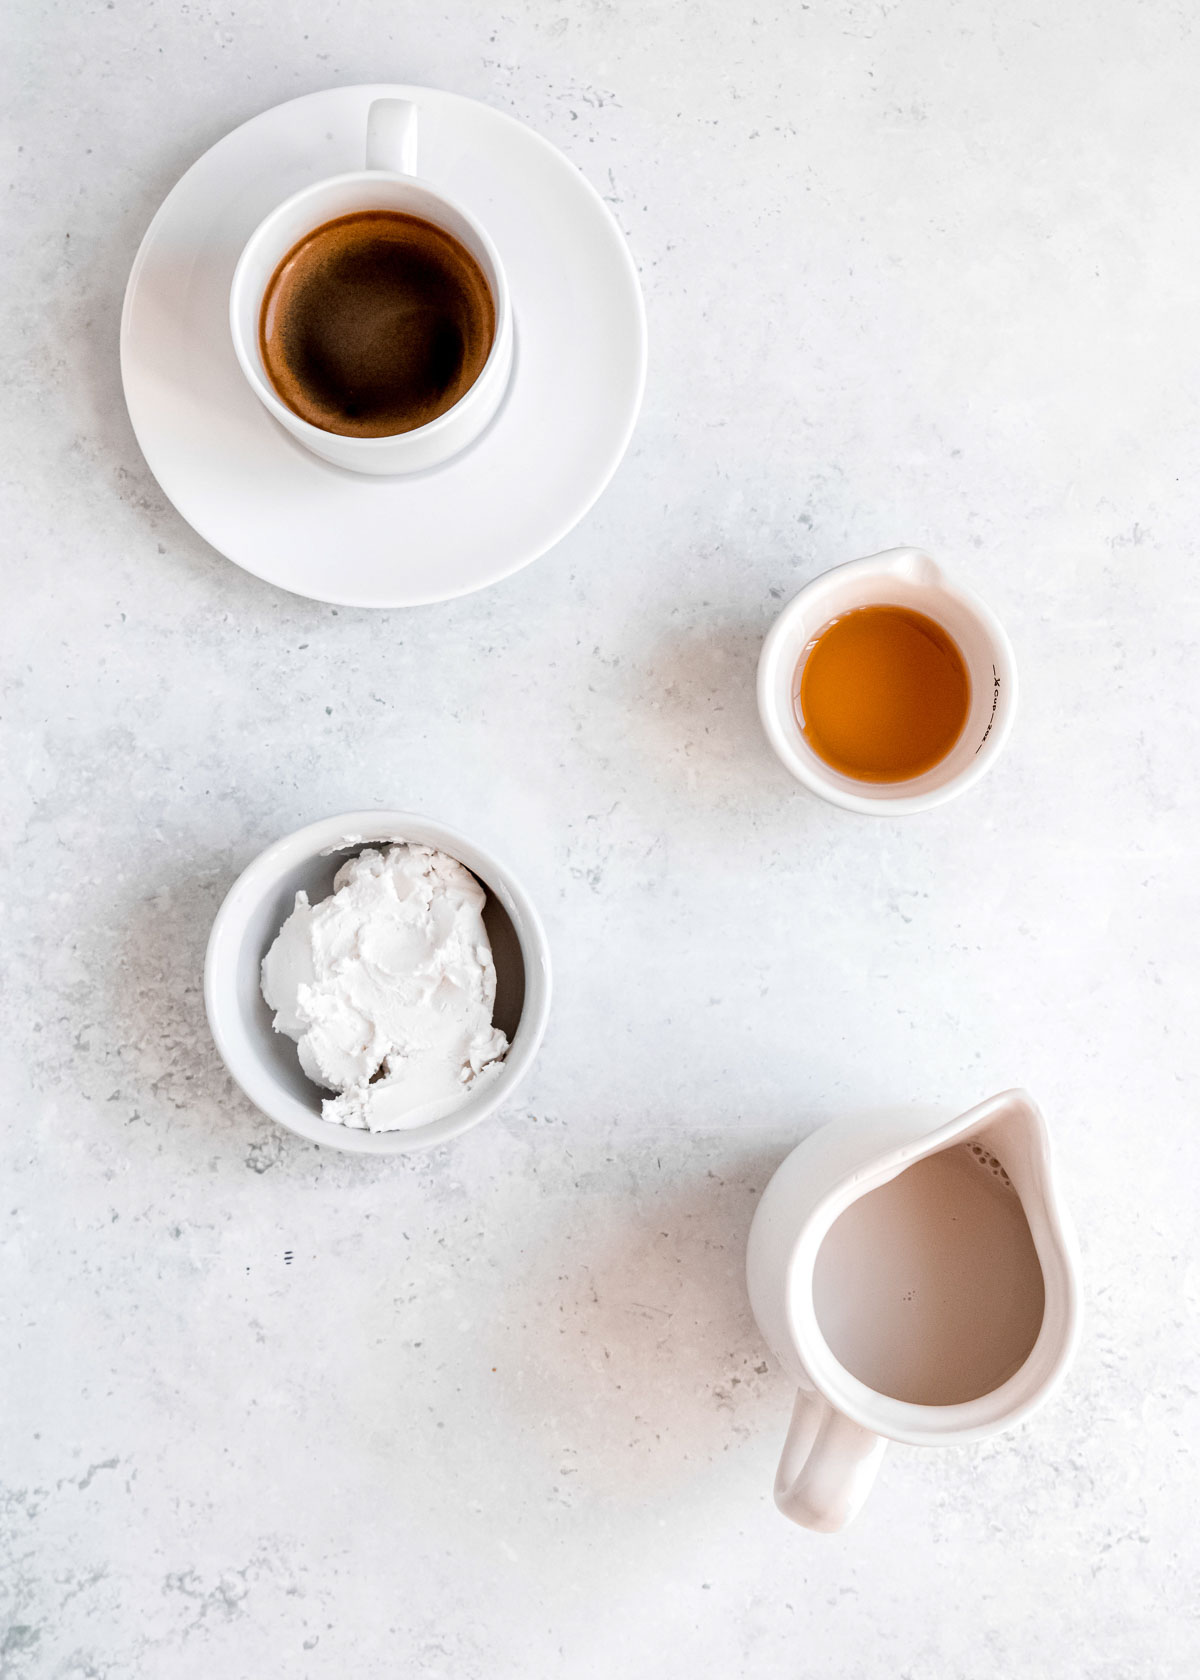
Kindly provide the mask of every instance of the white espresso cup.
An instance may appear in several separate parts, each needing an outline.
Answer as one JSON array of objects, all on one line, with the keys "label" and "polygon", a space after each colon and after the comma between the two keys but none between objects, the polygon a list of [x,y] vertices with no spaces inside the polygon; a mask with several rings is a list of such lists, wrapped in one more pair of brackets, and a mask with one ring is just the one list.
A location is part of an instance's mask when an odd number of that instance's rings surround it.
[{"label": "white espresso cup", "polygon": [[[830,802],[857,812],[894,816],[927,809],[955,797],[980,779],[1002,751],[1014,719],[1017,694],[1017,668],[1008,635],[989,608],[968,588],[950,579],[929,556],[914,548],[898,548],[836,567],[815,579],[787,604],[766,637],[760,657],[757,690],[760,716],[767,738],[782,763],[798,781]],[[970,691],[969,711],[959,736],[945,757],[921,774],[900,782],[869,782],[841,772],[818,755],[805,736],[797,714],[795,696],[798,671],[813,641],[833,620],[849,612],[869,606],[896,606],[916,611],[935,621],[955,642],[969,673]]]},{"label": "white espresso cup", "polygon": [[[505,396],[512,371],[514,332],[509,291],[499,256],[483,227],[451,198],[417,177],[418,108],[408,101],[381,98],[370,107],[365,138],[365,170],[332,177],[298,191],[264,218],[248,241],[234,271],[230,299],[230,323],[235,352],[250,387],[274,419],[311,452],[334,465],[368,475],[395,475],[439,466],[474,442],[494,418]],[[428,221],[452,235],[479,264],[491,292],[495,310],[495,331],[490,353],[475,382],[451,408],[423,426],[389,436],[355,437],[329,432],[301,418],[279,397],[263,365],[258,334],[264,295],[281,260],[307,234],[339,217],[370,210],[399,212]]]}]

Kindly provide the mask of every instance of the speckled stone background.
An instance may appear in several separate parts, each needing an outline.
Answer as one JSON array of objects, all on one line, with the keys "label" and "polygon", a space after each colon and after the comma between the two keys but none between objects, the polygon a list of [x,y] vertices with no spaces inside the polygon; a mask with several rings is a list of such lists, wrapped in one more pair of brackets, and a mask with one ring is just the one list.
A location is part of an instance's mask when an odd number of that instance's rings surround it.
[{"label": "speckled stone background", "polygon": [[[1126,0],[850,0],[813,6],[585,0],[294,5],[282,0],[22,0],[8,12],[3,441],[4,1217],[2,1674],[12,1680],[535,1680],[1191,1679],[1199,1670],[1197,1211],[1198,485],[1198,40],[1191,6]],[[591,518],[552,554],[499,588],[442,608],[378,615],[314,605],[259,584],[208,549],[166,504],[134,445],[118,383],[117,322],[126,273],[154,208],[185,167],[232,125],[294,93],[384,77],[442,86],[495,103],[553,139],[606,194],[642,270],[652,334],[651,382],[632,452]],[[789,1527],[769,1497],[791,1397],[749,1318],[740,1268],[755,1195],[786,1150],[825,1118],[885,1102],[970,1103],[1022,1081],[1049,1113],[1087,1264],[1087,1337],[1063,1396],[1029,1425],[978,1450],[893,1451],[861,1522],[837,1539]],[[269,840],[317,816],[370,803],[417,808],[468,830],[512,860],[544,910],[558,966],[553,1027],[520,1104],[443,1153],[380,1164],[310,1148],[257,1116],[227,1080],[207,1037],[199,981],[208,923],[235,873]],[[973,795],[918,819],[866,822],[802,796],[761,742],[751,692],[757,646],[781,599],[829,564],[899,542],[922,543],[987,597],[1012,631],[1024,700],[1008,756]]]}]

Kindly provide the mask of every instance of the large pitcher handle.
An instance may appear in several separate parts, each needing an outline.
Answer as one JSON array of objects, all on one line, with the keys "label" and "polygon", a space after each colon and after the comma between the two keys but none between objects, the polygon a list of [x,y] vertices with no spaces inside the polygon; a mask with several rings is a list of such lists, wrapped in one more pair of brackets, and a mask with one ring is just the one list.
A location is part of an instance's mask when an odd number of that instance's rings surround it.
[{"label": "large pitcher handle", "polygon": [[888,1442],[836,1411],[822,1396],[801,1390],[798,1394],[776,1477],[774,1495],[779,1511],[798,1524],[822,1532],[835,1532],[846,1526],[860,1510],[874,1482]]}]

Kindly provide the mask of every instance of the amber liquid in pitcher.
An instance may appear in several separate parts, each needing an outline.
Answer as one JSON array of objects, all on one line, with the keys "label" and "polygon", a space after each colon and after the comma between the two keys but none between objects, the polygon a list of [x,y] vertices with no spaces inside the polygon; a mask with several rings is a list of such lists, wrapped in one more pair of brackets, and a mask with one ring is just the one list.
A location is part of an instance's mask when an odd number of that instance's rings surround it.
[{"label": "amber liquid in pitcher", "polygon": [[933,619],[906,607],[874,604],[850,611],[832,620],[808,644],[793,681],[793,701],[804,738],[821,759],[845,775],[865,782],[884,783],[904,781],[920,775],[944,759],[960,737],[970,709],[970,679],[963,655],[950,635]]}]

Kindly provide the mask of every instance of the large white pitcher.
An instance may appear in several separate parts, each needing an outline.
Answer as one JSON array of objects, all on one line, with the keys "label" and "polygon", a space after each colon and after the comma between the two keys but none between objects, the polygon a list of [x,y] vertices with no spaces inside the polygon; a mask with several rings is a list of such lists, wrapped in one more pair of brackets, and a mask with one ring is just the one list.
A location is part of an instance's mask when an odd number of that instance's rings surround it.
[{"label": "large white pitcher", "polygon": [[[799,1387],[774,1494],[780,1510],[798,1524],[821,1531],[838,1531],[856,1515],[870,1490],[888,1440],[928,1446],[976,1441],[1011,1427],[1047,1398],[1069,1363],[1078,1332],[1078,1285],[1074,1241],[1055,1189],[1047,1131],[1041,1114],[1024,1091],[1009,1091],[932,1130],[927,1119],[899,1113],[829,1124],[787,1156],[763,1193],[751,1227],[747,1261],[748,1292],[759,1327],[778,1360]],[[989,1391],[951,1404],[920,1404],[879,1391],[848,1370],[829,1346],[815,1298],[814,1279],[820,1276],[825,1303],[838,1278],[818,1256],[836,1220],[862,1198],[897,1179],[907,1168],[965,1144],[969,1159],[996,1175],[1018,1196],[1032,1243],[1029,1264],[1041,1273],[1041,1323],[1019,1368]],[[904,1311],[889,1303],[881,1290],[879,1311]],[[845,1288],[858,1287],[849,1268]]]}]

